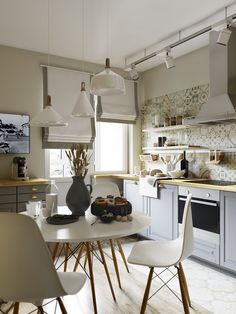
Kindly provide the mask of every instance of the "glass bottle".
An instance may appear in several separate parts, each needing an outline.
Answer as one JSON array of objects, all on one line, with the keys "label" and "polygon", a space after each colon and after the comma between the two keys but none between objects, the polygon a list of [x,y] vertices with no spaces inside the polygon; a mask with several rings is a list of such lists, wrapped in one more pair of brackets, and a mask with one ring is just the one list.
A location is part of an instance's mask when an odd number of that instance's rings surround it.
[{"label": "glass bottle", "polygon": [[46,188],[46,210],[48,214],[48,216],[51,216],[57,214],[58,198],[58,188],[56,185],[56,184],[55,180],[51,180]]},{"label": "glass bottle", "polygon": [[183,154],[183,158],[180,163],[180,170],[185,170],[185,172],[183,176],[186,178],[188,177],[188,160],[186,158],[186,153],[184,150]]}]

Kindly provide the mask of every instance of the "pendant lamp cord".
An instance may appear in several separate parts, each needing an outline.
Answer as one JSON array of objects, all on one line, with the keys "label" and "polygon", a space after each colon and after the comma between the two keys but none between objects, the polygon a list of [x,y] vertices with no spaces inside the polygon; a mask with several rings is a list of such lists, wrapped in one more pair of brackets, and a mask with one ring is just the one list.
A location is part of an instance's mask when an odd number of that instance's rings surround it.
[{"label": "pendant lamp cord", "polygon": [[111,47],[109,47],[110,31],[110,25],[109,21],[110,23],[109,18],[110,8],[109,6],[110,2],[111,1],[107,0],[107,56],[105,56],[109,58],[110,53],[109,48]]},{"label": "pendant lamp cord", "polygon": [[48,18],[47,24],[48,32],[48,40],[47,45],[48,43],[48,52],[47,57],[48,67],[50,64],[50,0],[48,0],[48,14],[47,18]]},{"label": "pendant lamp cord", "polygon": [[85,24],[84,26],[85,22],[84,16],[85,14],[85,9],[84,0],[82,0],[82,70],[83,72],[85,67],[84,65],[85,61],[84,60],[84,54],[85,36],[84,34],[85,30]]}]

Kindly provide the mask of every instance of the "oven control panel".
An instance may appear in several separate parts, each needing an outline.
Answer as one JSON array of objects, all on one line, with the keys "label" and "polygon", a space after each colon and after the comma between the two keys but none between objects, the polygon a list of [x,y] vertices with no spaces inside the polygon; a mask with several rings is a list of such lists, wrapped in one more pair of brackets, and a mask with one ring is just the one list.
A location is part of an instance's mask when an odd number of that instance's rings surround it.
[{"label": "oven control panel", "polygon": [[205,189],[199,188],[187,187],[183,186],[179,186],[179,195],[184,196],[186,196],[191,193],[193,198],[205,199],[208,200],[219,201],[220,199],[220,191],[218,190]]}]

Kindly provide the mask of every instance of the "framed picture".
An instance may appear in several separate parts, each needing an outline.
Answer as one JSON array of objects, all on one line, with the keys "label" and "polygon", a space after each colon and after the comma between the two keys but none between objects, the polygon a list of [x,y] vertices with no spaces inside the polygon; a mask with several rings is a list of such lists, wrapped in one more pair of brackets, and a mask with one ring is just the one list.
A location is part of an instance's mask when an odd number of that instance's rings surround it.
[{"label": "framed picture", "polygon": [[29,115],[23,114],[0,113],[0,154],[25,154],[30,152],[30,132],[29,119]]}]

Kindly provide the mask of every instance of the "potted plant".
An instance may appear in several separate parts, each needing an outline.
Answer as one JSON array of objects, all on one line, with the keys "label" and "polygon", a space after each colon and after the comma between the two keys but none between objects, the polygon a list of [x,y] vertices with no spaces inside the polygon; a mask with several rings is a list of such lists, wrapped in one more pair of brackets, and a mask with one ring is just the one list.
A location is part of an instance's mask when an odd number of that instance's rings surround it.
[{"label": "potted plant", "polygon": [[[90,195],[92,191],[92,186],[89,184],[85,184],[84,179],[87,174],[90,160],[92,155],[88,153],[88,145],[82,144],[74,144],[70,149],[65,152],[70,162],[71,168],[71,172],[73,181],[71,186],[67,194],[66,199],[66,203],[68,207],[71,211],[73,215],[80,216],[84,216],[85,212],[88,208],[90,204],[91,200]],[[89,192],[88,190],[87,186],[89,188]]]}]

